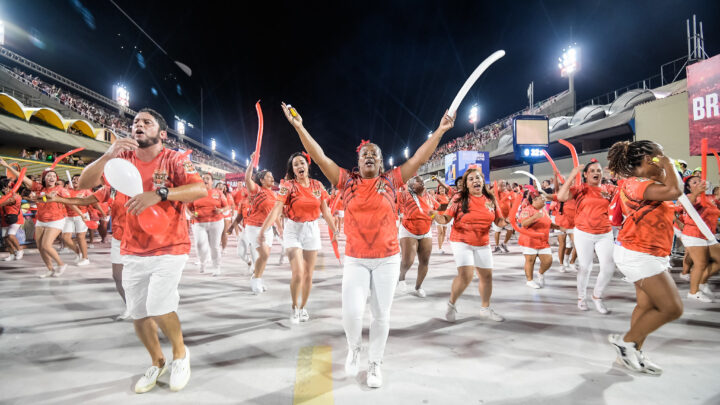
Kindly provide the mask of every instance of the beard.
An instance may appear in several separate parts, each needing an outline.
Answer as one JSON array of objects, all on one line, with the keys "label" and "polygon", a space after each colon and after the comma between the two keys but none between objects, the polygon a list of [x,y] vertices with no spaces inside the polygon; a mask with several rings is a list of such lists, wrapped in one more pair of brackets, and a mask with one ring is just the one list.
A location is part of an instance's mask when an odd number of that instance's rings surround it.
[{"label": "beard", "polygon": [[148,139],[138,140],[137,141],[140,149],[141,148],[147,148],[157,144],[160,143],[161,139],[159,135],[158,136],[152,137],[145,137]]}]

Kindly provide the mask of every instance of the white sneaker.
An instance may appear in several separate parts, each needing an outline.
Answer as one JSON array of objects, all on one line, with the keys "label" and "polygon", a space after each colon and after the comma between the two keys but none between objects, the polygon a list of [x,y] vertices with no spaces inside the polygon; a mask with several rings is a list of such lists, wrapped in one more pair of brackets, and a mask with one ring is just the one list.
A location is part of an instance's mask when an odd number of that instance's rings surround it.
[{"label": "white sneaker", "polygon": [[90,249],[94,249],[95,247],[96,246],[92,243],[90,243],[89,245],[88,243],[88,248]]},{"label": "white sneaker", "polygon": [[686,298],[691,299],[701,302],[706,303],[712,303],[713,299],[704,294],[701,290],[699,290],[694,294],[691,294],[689,291]]},{"label": "white sneaker", "polygon": [[63,247],[57,251],[59,252],[57,253],[61,254],[65,254],[71,252],[67,247]]},{"label": "white sneaker", "polygon": [[11,254],[9,255],[2,260],[6,262],[7,262],[15,260],[15,258],[16,258],[14,254]]},{"label": "white sneaker", "polygon": [[268,290],[265,284],[264,285],[264,280],[261,278],[259,278],[258,281],[259,281],[259,285],[261,289],[261,292],[266,292]]},{"label": "white sneaker", "polygon": [[115,321],[122,321],[127,319],[130,318],[130,313],[128,309],[126,309],[122,314],[118,315],[115,319]]},{"label": "white sneaker", "polygon": [[534,280],[529,280],[531,281],[527,281],[526,284],[527,286],[532,288],[535,289],[539,289],[542,287]]},{"label": "white sneaker", "polygon": [[655,363],[650,360],[648,356],[643,353],[642,350],[638,350],[639,358],[644,367],[643,368],[642,372],[653,375],[662,375],[663,369]]},{"label": "white sneaker", "polygon": [[579,299],[577,305],[580,310],[584,311],[588,311],[588,307],[586,302],[585,299]]},{"label": "white sneaker", "polygon": [[175,359],[171,364],[170,389],[173,391],[180,391],[185,387],[189,380],[191,374],[190,361],[190,354],[188,349],[185,345],[185,357],[181,359]]},{"label": "white sneaker", "polygon": [[545,283],[544,276],[543,274],[538,274],[536,278],[535,276],[535,279],[537,283],[541,288],[544,287]]},{"label": "white sneaker", "polygon": [[414,290],[414,295],[420,298],[426,298],[426,292],[421,288]]},{"label": "white sneaker", "polygon": [[50,277],[54,275],[54,271],[52,270],[47,270],[47,271],[38,277],[43,278],[45,278]]},{"label": "white sneaker", "polygon": [[405,281],[406,280],[399,280],[397,284],[397,290],[401,293],[406,293],[407,291],[407,285]]},{"label": "white sneaker", "polygon": [[457,307],[449,302],[448,301],[445,317],[448,322],[455,322],[456,320],[457,311]]},{"label": "white sneaker", "polygon": [[214,277],[217,277],[222,275],[222,272],[220,268],[216,268],[212,273],[213,278]]},{"label": "white sneaker", "polygon": [[24,250],[19,250],[15,252],[15,260],[21,260],[23,258],[24,254]]},{"label": "white sneaker", "polygon": [[300,312],[298,308],[297,307],[293,307],[291,311],[290,320],[291,323],[294,324],[299,324],[300,322]]},{"label": "white sneaker", "polygon": [[690,274],[682,274],[682,272],[679,276],[679,278],[687,282],[691,281],[690,280]]},{"label": "white sneaker", "polygon": [[82,255],[80,254],[75,254],[75,258],[73,260],[75,264],[80,263],[78,262],[82,261]]},{"label": "white sneaker", "polygon": [[205,274],[207,272],[204,263],[200,263],[199,266],[200,268],[200,272],[201,274]]},{"label": "white sneaker", "polygon": [[382,386],[382,375],[380,367],[380,363],[376,362],[370,362],[367,374],[367,383],[368,387],[373,388],[378,388]]},{"label": "white sneaker", "polygon": [[54,272],[53,277],[58,277],[64,273],[67,268],[68,265],[66,264],[63,265],[57,268],[58,269]]},{"label": "white sneaker", "polygon": [[347,377],[355,377],[358,372],[358,363],[360,348],[354,349],[349,348],[345,364],[345,372]]},{"label": "white sneaker", "polygon": [[300,311],[300,322],[305,322],[309,321],[310,318],[308,313],[306,309],[304,308],[303,307]]},{"label": "white sneaker", "polygon": [[604,315],[609,313],[608,309],[605,306],[603,302],[602,298],[599,298],[591,297],[596,309],[599,313]]},{"label": "white sneaker", "polygon": [[262,293],[261,279],[256,278],[254,277],[256,276],[252,275],[250,280],[252,293],[256,295]]},{"label": "white sneaker", "polygon": [[90,263],[89,259],[84,259],[80,261],[75,265],[80,266],[86,266],[90,264]]},{"label": "white sneaker", "polygon": [[481,307],[480,313],[480,317],[485,319],[489,319],[493,321],[500,322],[504,321],[505,319],[501,316],[493,311],[490,307]]},{"label": "white sneaker", "polygon": [[640,372],[643,370],[644,366],[640,358],[640,355],[634,342],[624,342],[620,334],[610,334],[607,339],[615,349],[618,355],[618,360],[627,368],[631,370]]},{"label": "white sneaker", "polygon": [[444,250],[441,248],[439,251],[440,254],[443,255],[445,254]]},{"label": "white sneaker", "polygon": [[558,270],[561,273],[566,273],[570,271],[570,270],[567,264],[563,263]]},{"label": "white sneaker", "polygon": [[579,270],[579,266],[576,264],[571,264],[570,263],[569,268],[572,272],[578,272]]},{"label": "white sneaker", "polygon": [[712,299],[713,297],[714,299],[714,293],[707,284],[699,284],[699,290],[703,292],[706,296]]},{"label": "white sneaker", "polygon": [[139,394],[147,392],[154,388],[156,384],[158,378],[164,374],[167,370],[167,361],[162,368],[153,365],[147,369],[144,375],[140,377],[140,378],[135,385],[135,392]]}]

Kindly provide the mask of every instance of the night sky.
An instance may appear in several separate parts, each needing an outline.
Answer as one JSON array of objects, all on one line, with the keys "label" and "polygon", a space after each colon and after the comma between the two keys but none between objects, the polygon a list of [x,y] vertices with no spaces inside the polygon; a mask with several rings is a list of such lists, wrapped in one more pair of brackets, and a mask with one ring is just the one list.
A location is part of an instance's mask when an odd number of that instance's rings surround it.
[{"label": "night sky", "polygon": [[[508,53],[482,76],[459,109],[459,120],[443,141],[460,136],[472,128],[465,117],[473,103],[480,105],[480,122],[486,124],[527,106],[526,88],[534,80],[536,102],[566,89],[568,80],[560,78],[556,60],[564,47],[575,42],[582,50],[581,70],[575,79],[579,102],[659,73],[660,65],[686,54],[685,19],[696,13],[705,23],[706,50],[711,57],[720,50],[720,1],[577,1],[453,2],[449,1],[331,2],[116,1],[170,56],[163,54],[110,2],[105,0],[0,1],[0,17],[5,23],[5,46],[110,98],[113,83],[123,82],[130,90],[132,109],[150,106],[162,111],[170,122],[175,114],[197,126],[192,136],[200,141],[200,87],[204,95],[204,143],[214,136],[221,151],[235,149],[242,163],[254,148],[257,125],[254,103],[261,98],[266,120],[261,166],[271,168],[276,178],[283,177],[287,157],[302,146],[279,108],[281,100],[293,104],[304,117],[306,127],[337,163],[351,169],[356,163],[355,148],[362,138],[378,142],[387,158],[392,155],[398,163],[405,146],[414,151],[434,128],[465,79],[483,59],[499,48]],[[189,78],[172,63],[180,60],[194,71]],[[325,181],[316,167],[312,174]]]}]

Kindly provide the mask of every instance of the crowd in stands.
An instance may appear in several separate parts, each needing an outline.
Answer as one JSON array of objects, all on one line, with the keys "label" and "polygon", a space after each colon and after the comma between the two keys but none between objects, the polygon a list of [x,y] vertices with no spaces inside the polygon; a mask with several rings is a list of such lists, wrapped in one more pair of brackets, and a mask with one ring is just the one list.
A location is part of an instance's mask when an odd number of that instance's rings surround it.
[{"label": "crowd in stands", "polygon": [[11,74],[20,81],[36,89],[49,97],[53,98],[95,124],[129,135],[131,123],[130,120],[116,115],[110,111],[86,100],[72,93],[53,84],[45,83],[39,76],[35,76],[14,67]]},{"label": "crowd in stands", "polygon": [[[51,163],[65,152],[47,152],[40,148],[33,150],[27,149],[23,149],[20,156],[23,159],[50,162]],[[86,166],[86,162],[80,157],[76,155],[72,155],[63,159],[60,164],[82,167]]]},{"label": "crowd in stands", "polygon": [[495,123],[473,131],[468,132],[464,136],[456,138],[438,147],[429,160],[427,164],[431,165],[436,164],[441,162],[445,155],[459,151],[482,150],[487,143],[498,138],[502,130],[511,124],[511,117],[510,119]]},{"label": "crowd in stands", "polygon": [[203,164],[231,172],[242,172],[246,169],[244,169],[238,165],[231,164],[219,158],[214,157],[197,149],[190,146],[186,143],[178,139],[168,137],[164,143],[166,147],[176,150],[185,150],[192,149],[191,160],[194,162]]}]

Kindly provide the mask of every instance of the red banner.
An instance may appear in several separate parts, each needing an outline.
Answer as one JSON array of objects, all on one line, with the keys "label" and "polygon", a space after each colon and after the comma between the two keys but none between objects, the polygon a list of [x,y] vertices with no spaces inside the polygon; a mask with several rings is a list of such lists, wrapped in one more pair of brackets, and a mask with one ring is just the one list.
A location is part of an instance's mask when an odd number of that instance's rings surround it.
[{"label": "red banner", "polygon": [[720,54],[709,59],[693,64],[687,68],[687,84],[689,108],[689,149],[690,155],[700,155],[701,149],[701,140],[707,137],[709,148],[720,149],[720,105],[719,101],[720,89]]}]

